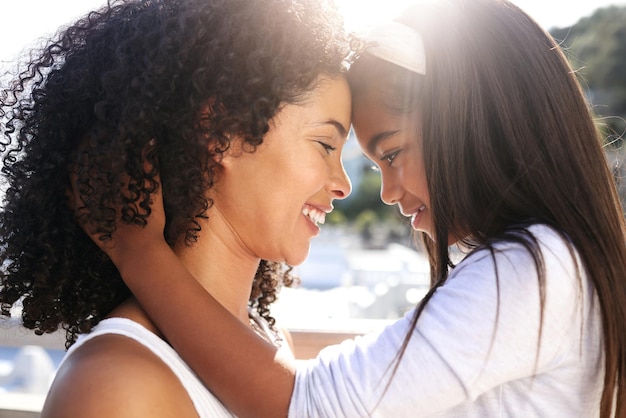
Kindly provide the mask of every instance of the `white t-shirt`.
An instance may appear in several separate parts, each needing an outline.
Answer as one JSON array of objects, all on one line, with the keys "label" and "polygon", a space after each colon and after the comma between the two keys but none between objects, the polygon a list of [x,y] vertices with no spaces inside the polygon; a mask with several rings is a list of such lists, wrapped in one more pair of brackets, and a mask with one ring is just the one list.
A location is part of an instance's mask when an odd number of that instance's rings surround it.
[{"label": "white t-shirt", "polygon": [[466,258],[452,271],[446,284],[437,290],[420,317],[399,367],[385,392],[393,361],[409,328],[413,312],[376,334],[364,336],[323,350],[318,357],[299,366],[289,412],[290,417],[505,417],[598,417],[603,384],[604,366],[601,315],[593,287],[580,262],[579,267],[562,238],[548,226],[536,225],[529,229],[539,242],[545,265],[545,302],[542,323],[540,313],[540,288],[532,257],[522,245],[514,243],[498,243],[494,259],[487,250],[477,252]]}]

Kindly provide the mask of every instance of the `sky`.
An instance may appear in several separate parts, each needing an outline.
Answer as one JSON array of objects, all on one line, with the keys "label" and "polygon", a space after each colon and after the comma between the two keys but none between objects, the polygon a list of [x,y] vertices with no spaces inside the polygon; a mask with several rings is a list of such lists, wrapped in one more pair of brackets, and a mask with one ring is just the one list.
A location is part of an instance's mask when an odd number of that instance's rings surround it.
[{"label": "sky", "polygon": [[[37,44],[37,40],[43,36],[53,34],[57,28],[72,21],[87,12],[104,4],[106,0],[0,0],[0,14],[3,18],[0,47],[0,68],[15,61],[19,53]],[[626,5],[626,0],[512,0],[547,29],[572,25],[582,17],[588,16],[597,8],[613,4]],[[350,31],[382,19],[389,18],[406,6],[412,0],[336,0],[346,15],[346,25]],[[29,15],[23,14],[26,9]]]},{"label": "sky", "polygon": [[[626,5],[626,0],[511,0],[547,29],[570,26],[577,22],[580,18],[590,15],[598,8],[610,5]],[[353,19],[357,21],[374,20],[380,17],[391,17],[412,1],[410,0],[336,0],[345,10],[347,25],[351,24]]]}]

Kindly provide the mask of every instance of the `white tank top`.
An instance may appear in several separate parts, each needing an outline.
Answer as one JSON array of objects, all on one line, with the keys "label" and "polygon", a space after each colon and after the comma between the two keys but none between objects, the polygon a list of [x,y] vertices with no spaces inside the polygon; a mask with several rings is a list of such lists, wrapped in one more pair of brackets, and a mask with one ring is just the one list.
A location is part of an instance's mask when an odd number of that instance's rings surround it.
[{"label": "white tank top", "polygon": [[101,321],[90,333],[79,336],[76,342],[70,348],[64,357],[63,362],[77,349],[86,342],[98,336],[106,334],[116,334],[131,338],[150,350],[164,362],[176,375],[186,390],[200,418],[229,417],[235,417],[203,384],[197,376],[170,345],[153,333],[134,321],[124,318],[110,318]]}]

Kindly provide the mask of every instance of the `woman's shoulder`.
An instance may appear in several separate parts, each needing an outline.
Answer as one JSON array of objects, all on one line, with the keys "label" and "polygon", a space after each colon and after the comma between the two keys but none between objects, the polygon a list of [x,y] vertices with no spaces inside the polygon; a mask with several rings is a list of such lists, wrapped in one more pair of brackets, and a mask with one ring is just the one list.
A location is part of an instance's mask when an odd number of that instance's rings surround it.
[{"label": "woman's shoulder", "polygon": [[42,417],[77,417],[88,416],[96,418],[100,417],[173,416],[198,416],[186,391],[173,371],[156,355],[144,345],[135,340],[119,334],[104,333],[94,336],[69,352],[59,369],[50,390],[43,409]]},{"label": "woman's shoulder", "polygon": [[282,354],[291,357],[294,355],[294,346],[292,337],[290,332],[287,328],[276,322],[272,325],[253,308],[248,306],[248,314],[251,325],[257,334],[278,348]]}]

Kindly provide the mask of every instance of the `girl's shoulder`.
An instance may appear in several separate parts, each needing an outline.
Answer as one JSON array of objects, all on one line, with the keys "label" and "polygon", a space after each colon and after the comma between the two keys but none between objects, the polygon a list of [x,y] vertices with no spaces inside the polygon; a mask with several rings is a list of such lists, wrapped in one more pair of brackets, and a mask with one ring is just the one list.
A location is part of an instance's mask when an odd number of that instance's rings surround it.
[{"label": "girl's shoulder", "polygon": [[[595,293],[593,284],[575,247],[565,234],[549,226],[536,224],[511,235],[511,239],[495,240],[491,246],[477,249],[455,266],[445,284],[445,294],[455,295],[457,299],[476,302],[477,309],[498,312],[520,310],[513,315],[533,316],[543,310],[547,321],[554,316],[556,323],[564,318],[577,318],[581,305],[592,310]],[[476,300],[471,296],[477,294],[481,295]],[[589,311],[589,315],[596,315]]]},{"label": "girl's shoulder", "polygon": [[532,224],[532,225],[507,232],[504,236],[490,241],[488,245],[483,245],[472,251],[459,263],[457,267],[467,266],[474,263],[495,264],[502,262],[506,264],[512,262],[521,267],[526,260],[533,263],[527,266],[531,268],[536,260],[541,264],[557,261],[567,264],[575,265],[579,263],[577,250],[565,233],[545,224]]}]

